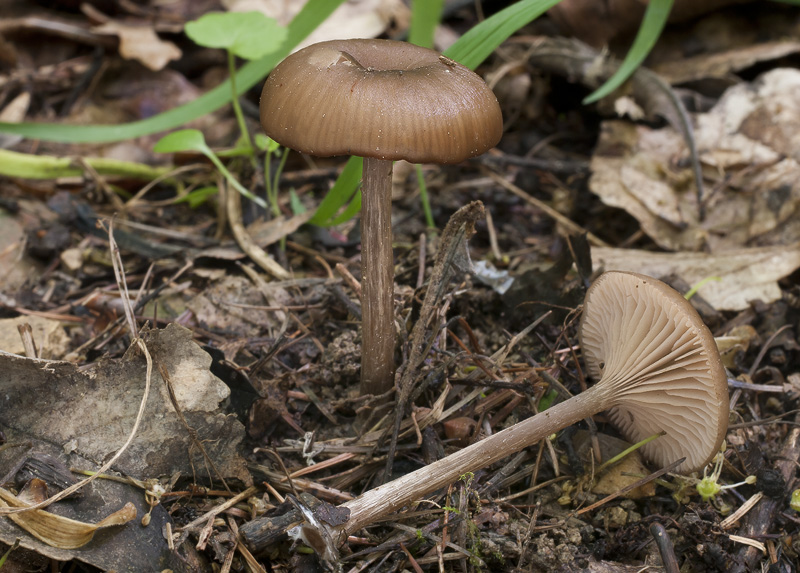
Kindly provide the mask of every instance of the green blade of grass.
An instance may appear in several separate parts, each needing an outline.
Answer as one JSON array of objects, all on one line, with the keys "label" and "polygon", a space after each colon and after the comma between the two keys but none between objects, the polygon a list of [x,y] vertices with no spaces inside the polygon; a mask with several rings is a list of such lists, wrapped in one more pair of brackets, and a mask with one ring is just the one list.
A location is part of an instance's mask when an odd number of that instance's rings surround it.
[{"label": "green blade of grass", "polygon": [[360,182],[362,173],[362,159],[359,157],[351,157],[346,164],[342,172],[339,176],[333,187],[326,195],[309,221],[310,224],[321,226],[330,226],[336,214],[341,207],[347,203],[356,191]]},{"label": "green blade of grass", "polygon": [[444,0],[413,0],[412,5],[411,22],[408,40],[410,43],[429,48],[433,47],[434,34],[436,26],[438,25],[441,17]]},{"label": "green blade of grass", "polygon": [[347,208],[343,210],[341,214],[332,220],[328,226],[335,226],[347,221],[359,213],[361,208],[362,199],[360,191],[357,191],[351,202],[348,204]]},{"label": "green blade of grass", "polygon": [[557,4],[561,0],[521,0],[497,13],[475,26],[467,32],[446,51],[445,55],[472,69],[476,68],[481,63],[501,44],[515,32],[538,17],[550,8]]},{"label": "green blade of grass", "polygon": [[[52,179],[60,177],[71,177],[85,175],[86,168],[72,157],[39,156],[0,149],[0,175],[28,179]],[[83,158],[86,165],[94,169],[99,175],[151,180],[166,175],[170,169],[165,167],[154,167],[144,164],[110,158],[92,157]]]},{"label": "green blade of grass", "polygon": [[632,75],[645,59],[657,41],[667,21],[673,4],[673,0],[651,0],[648,4],[643,20],[635,39],[623,62],[613,76],[594,92],[583,100],[584,105],[595,102],[611,93],[621,85]]},{"label": "green blade of grass", "polygon": [[[0,122],[0,132],[19,135],[25,137],[50,141],[69,142],[110,142],[133,138],[172,129],[218,109],[231,101],[231,88],[228,80],[222,84],[189,103],[140,121],[116,125],[74,125],[43,123],[14,123]],[[279,62],[284,58],[343,2],[343,0],[310,0],[289,24],[287,38],[278,50],[257,61],[246,63],[236,75],[237,91],[241,94],[253,87]]]}]

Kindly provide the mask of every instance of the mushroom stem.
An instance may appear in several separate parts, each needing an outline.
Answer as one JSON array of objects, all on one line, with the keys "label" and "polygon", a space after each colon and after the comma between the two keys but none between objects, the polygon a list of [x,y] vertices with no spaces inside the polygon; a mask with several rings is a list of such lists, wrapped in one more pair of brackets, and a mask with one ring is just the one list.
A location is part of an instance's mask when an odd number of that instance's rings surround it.
[{"label": "mushroom stem", "polygon": [[395,373],[394,354],[395,336],[393,295],[394,279],[391,219],[391,187],[392,161],[365,157],[363,163],[361,224],[362,244],[362,353],[360,395],[378,395],[387,391],[393,386]]},{"label": "mushroom stem", "polygon": [[348,535],[423,496],[456,481],[463,474],[476,471],[534,444],[563,428],[611,407],[612,399],[607,389],[599,382],[589,389],[534,416],[404,476],[366,492],[357,498],[342,505],[350,510],[349,520],[333,530],[334,539],[341,543]]}]

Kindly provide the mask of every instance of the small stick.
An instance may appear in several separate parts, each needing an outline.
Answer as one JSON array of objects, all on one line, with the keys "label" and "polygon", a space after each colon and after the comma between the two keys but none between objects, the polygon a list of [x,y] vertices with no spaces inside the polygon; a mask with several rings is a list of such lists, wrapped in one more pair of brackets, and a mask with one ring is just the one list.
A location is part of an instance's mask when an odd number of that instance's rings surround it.
[{"label": "small stick", "polygon": [[502,258],[500,251],[495,227],[493,223],[493,219],[490,210],[485,210],[485,217],[490,244],[491,252],[496,261],[500,261]]},{"label": "small stick", "polygon": [[418,272],[416,284],[416,288],[419,289],[423,286],[424,282],[425,269],[427,254],[427,237],[425,233],[421,233],[419,239],[419,259]]},{"label": "small stick", "polygon": [[360,283],[341,262],[335,265],[335,271],[351,289],[360,300],[362,288]]},{"label": "small stick", "polygon": [[18,325],[18,331],[21,337],[25,354],[29,358],[40,358],[33,336],[33,331],[30,323],[25,323]]},{"label": "small stick", "polygon": [[577,234],[586,234],[590,243],[595,246],[611,246],[595,235],[589,232],[544,202],[530,195],[516,185],[508,181],[500,175],[490,170],[485,170],[491,179],[515,195],[532,205],[540,209],[547,215],[565,227],[570,231]]},{"label": "small stick", "polygon": [[662,524],[658,522],[654,522],[650,525],[649,530],[654,539],[659,551],[664,567],[665,573],[679,573],[680,570],[671,540],[666,530]]}]

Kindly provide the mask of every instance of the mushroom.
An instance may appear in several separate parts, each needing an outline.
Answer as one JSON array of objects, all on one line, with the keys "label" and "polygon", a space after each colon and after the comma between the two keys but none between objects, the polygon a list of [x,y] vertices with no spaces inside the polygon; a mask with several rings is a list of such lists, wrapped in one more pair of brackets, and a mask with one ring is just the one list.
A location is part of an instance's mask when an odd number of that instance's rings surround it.
[{"label": "mushroom", "polygon": [[476,471],[537,442],[565,427],[607,409],[612,420],[629,440],[636,442],[658,433],[665,434],[643,446],[644,455],[661,466],[684,460],[675,470],[686,473],[702,469],[719,450],[727,429],[728,415],[727,377],[712,335],[690,303],[681,295],[662,282],[643,275],[626,272],[606,272],[597,279],[587,292],[580,329],[581,347],[589,374],[599,381],[584,392],[427,466],[367,492],[342,506],[350,510],[349,520],[330,531],[333,539],[341,542],[349,534],[393,511],[456,480],[466,472]]},{"label": "mushroom", "polygon": [[356,155],[364,158],[362,186],[362,354],[361,394],[380,394],[391,388],[394,382],[394,345],[395,337],[393,291],[394,281],[391,224],[391,183],[392,161],[402,159],[416,163],[457,163],[486,151],[498,142],[502,134],[502,117],[496,97],[479,76],[464,66],[429,49],[398,41],[356,39],[323,42],[309,46],[287,57],[270,74],[263,89],[260,107],[261,123],[268,136],[287,147],[315,156]]}]

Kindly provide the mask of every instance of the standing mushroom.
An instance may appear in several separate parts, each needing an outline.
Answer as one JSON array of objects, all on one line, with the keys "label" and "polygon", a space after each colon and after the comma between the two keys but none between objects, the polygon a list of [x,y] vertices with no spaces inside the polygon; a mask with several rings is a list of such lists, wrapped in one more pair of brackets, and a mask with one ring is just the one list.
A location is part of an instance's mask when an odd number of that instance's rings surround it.
[{"label": "standing mushroom", "polygon": [[260,108],[261,123],[268,136],[287,147],[315,156],[356,155],[364,158],[362,186],[362,348],[361,394],[380,394],[391,388],[394,382],[394,345],[395,337],[393,295],[394,280],[391,223],[391,183],[392,161],[402,159],[416,163],[457,163],[486,151],[498,142],[502,134],[502,116],[495,96],[482,79],[466,67],[429,49],[398,41],[357,39],[328,41],[312,45],[289,56],[272,71],[264,86]]}]

